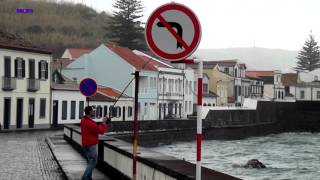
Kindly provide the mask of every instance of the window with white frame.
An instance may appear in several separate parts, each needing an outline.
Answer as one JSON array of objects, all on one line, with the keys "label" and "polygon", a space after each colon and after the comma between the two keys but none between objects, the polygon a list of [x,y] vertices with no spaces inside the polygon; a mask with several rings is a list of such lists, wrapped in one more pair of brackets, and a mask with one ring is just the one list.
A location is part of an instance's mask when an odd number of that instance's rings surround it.
[{"label": "window with white frame", "polygon": [[193,111],[192,110],[191,107],[192,109],[191,101],[189,101],[189,112]]},{"label": "window with white frame", "polygon": [[46,62],[45,61],[41,61],[40,64],[40,69],[41,77],[40,75],[41,79],[46,79]]},{"label": "window with white frame", "polygon": [[185,111],[186,113],[188,108],[187,107],[187,101],[185,101]]},{"label": "window with white frame", "polygon": [[162,91],[162,79],[160,77],[159,82],[159,88],[158,92],[161,93]]},{"label": "window with white frame", "polygon": [[19,78],[23,78],[23,68],[24,70],[23,63],[23,59],[20,59],[20,58],[16,60],[17,62],[17,68],[16,66],[17,70],[17,75],[15,75]]},{"label": "window with white frame", "polygon": [[207,93],[208,91],[208,84],[204,83],[203,86],[203,93]]},{"label": "window with white frame", "polygon": [[320,91],[317,91],[316,97],[318,98],[316,99],[320,99]]},{"label": "window with white frame", "polygon": [[174,81],[176,82],[176,92],[179,92],[179,87],[180,83],[179,85],[179,80]]},{"label": "window with white frame", "polygon": [[192,94],[192,81],[189,81],[189,94]]}]

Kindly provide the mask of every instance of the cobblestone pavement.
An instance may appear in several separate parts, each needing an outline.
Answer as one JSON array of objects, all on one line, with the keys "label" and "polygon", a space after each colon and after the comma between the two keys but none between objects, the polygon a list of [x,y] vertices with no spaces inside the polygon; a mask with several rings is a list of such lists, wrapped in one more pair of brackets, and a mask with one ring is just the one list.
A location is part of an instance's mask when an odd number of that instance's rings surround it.
[{"label": "cobblestone pavement", "polygon": [[57,134],[62,134],[62,131],[39,131],[37,132],[22,132],[0,133],[0,180],[63,180],[64,178],[57,164],[54,160],[50,150],[46,142],[45,141],[45,137]]}]

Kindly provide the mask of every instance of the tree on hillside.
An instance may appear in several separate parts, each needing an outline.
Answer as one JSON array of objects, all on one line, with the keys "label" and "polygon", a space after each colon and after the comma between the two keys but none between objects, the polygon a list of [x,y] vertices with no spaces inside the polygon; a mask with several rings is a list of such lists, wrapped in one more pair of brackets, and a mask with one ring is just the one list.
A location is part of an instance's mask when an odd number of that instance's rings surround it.
[{"label": "tree on hillside", "polygon": [[310,34],[309,37],[310,38],[306,40],[304,45],[298,55],[297,60],[298,58],[297,66],[295,69],[299,71],[312,71],[320,67],[320,54],[319,47],[312,34]]},{"label": "tree on hillside", "polygon": [[141,25],[141,22],[139,20],[142,16],[141,14],[144,8],[142,5],[141,0],[117,0],[113,6],[115,8],[119,10],[113,12],[113,17],[112,15],[111,21],[106,29],[107,29],[107,33],[105,36],[109,38],[112,42],[125,47],[132,49],[145,50],[146,46],[144,38],[144,29]]}]

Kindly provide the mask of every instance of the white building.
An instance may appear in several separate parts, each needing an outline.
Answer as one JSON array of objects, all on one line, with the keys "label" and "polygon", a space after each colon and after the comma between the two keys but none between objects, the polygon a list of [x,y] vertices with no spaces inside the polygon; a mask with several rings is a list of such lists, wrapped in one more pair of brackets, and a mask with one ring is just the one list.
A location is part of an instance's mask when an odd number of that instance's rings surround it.
[{"label": "white building", "polygon": [[31,45],[15,35],[0,31],[0,82],[1,86],[0,93],[0,123],[3,129],[35,128],[48,127],[51,125],[50,118],[50,108],[51,104],[50,83],[51,75],[50,70],[51,52],[41,48],[36,48],[35,46]]},{"label": "white building", "polygon": [[263,86],[264,84],[263,91],[263,96],[265,99],[276,100],[284,100],[285,98],[285,87],[282,82],[282,76],[281,71],[275,70],[277,71],[246,71],[247,76],[259,78],[263,80]]},{"label": "white building", "polygon": [[302,83],[297,84],[295,91],[296,91],[296,100],[305,101],[320,101],[320,82],[318,81],[314,82]]},{"label": "white building", "polygon": [[[57,84],[53,83],[52,88],[52,115],[53,125],[56,126],[62,124],[67,124],[80,123],[80,119],[84,116],[84,109],[88,104],[86,97],[81,94],[79,90],[79,86],[76,82],[68,81],[63,84]],[[89,97],[89,105],[93,107],[95,113],[93,119],[97,121],[101,120],[101,118],[105,116],[112,117],[112,121],[124,121],[133,120],[133,102],[131,97],[124,95],[117,101],[120,95],[120,92],[108,87],[99,86],[97,92],[93,97]]]}]

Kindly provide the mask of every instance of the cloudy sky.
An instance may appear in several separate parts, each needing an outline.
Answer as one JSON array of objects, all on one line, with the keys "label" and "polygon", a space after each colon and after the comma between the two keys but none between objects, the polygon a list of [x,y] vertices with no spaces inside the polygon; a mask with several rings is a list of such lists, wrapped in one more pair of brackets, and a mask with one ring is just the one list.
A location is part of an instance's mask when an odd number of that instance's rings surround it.
[{"label": "cloudy sky", "polygon": [[[299,50],[308,36],[311,30],[315,36],[316,40],[320,40],[320,0],[175,0],[175,2],[181,3],[191,8],[197,15],[201,23],[202,29],[202,39],[199,48],[203,49],[216,48],[241,47],[255,47],[276,48],[294,50]],[[94,8],[99,11],[113,12],[112,5],[116,0],[63,0],[66,1],[72,1],[76,3],[84,3],[89,6]],[[144,16],[141,21],[145,22],[152,11],[161,5],[173,1],[171,0],[141,0],[145,7]]]}]

